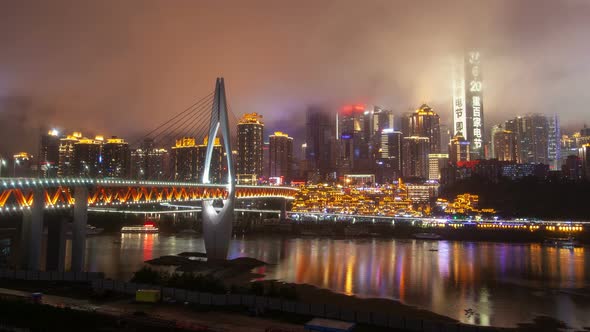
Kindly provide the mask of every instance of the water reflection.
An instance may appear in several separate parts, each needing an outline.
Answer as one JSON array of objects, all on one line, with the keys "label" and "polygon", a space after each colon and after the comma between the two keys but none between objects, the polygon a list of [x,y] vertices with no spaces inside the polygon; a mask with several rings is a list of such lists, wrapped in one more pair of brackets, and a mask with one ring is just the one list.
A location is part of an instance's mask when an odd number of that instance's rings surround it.
[{"label": "water reflection", "polygon": [[[230,258],[249,256],[274,264],[257,270],[268,278],[313,285],[350,295],[395,299],[470,323],[483,325],[508,326],[532,319],[533,315],[544,314],[561,319],[576,327],[589,326],[590,320],[585,313],[590,311],[590,296],[582,290],[590,286],[590,251],[586,248],[570,250],[543,247],[537,244],[518,245],[495,243],[439,242],[412,240],[339,240],[312,238],[283,239],[275,238],[244,238],[233,239],[230,249]],[[184,251],[205,251],[201,238],[130,234],[121,237],[119,244],[114,237],[101,236],[88,240],[88,265],[91,270],[104,271],[111,277],[127,278],[141,265],[143,260]],[[473,309],[474,315],[465,316],[465,309]]]}]

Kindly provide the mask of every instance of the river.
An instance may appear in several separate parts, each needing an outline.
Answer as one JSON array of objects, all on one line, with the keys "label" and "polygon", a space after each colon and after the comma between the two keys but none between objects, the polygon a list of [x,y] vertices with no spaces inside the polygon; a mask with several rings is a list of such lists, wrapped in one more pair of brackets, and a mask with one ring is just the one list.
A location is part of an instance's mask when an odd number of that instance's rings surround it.
[{"label": "river", "polygon": [[[231,241],[230,258],[248,256],[273,264],[253,271],[266,275],[265,279],[277,279],[287,282],[304,283],[359,297],[378,297],[396,300],[473,324],[509,327],[532,320],[535,316],[546,315],[563,321],[576,328],[590,325],[590,248],[562,249],[546,247],[536,244],[488,243],[391,239],[375,239],[287,238],[251,236],[235,238]],[[89,271],[100,271],[114,279],[129,279],[145,260],[186,251],[204,251],[204,242],[200,237],[138,234],[112,235],[105,234],[88,238],[86,263]],[[464,313],[470,308],[472,315]]]}]

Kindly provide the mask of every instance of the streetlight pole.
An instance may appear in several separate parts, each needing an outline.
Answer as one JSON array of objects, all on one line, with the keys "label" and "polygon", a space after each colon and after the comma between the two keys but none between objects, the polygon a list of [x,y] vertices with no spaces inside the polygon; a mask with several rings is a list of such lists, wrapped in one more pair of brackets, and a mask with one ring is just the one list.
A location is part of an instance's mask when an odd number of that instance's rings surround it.
[{"label": "streetlight pole", "polygon": [[13,163],[13,177],[16,178],[16,168],[17,164],[20,165],[18,159],[16,158],[14,158]]},{"label": "streetlight pole", "polygon": [[0,177],[2,177],[2,166],[6,166],[6,161],[2,158],[0,156]]}]

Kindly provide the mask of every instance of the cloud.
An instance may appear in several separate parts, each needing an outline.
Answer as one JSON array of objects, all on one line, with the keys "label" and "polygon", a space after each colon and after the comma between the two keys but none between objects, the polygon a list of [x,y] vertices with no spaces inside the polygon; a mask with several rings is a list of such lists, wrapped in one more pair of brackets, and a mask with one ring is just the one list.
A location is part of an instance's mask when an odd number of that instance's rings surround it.
[{"label": "cloud", "polygon": [[426,102],[435,108],[446,122],[450,121],[450,74],[448,64],[451,55],[475,46],[483,53],[484,99],[487,123],[527,112],[559,113],[565,125],[586,115],[585,108],[590,100],[584,88],[590,75],[590,66],[585,56],[590,52],[586,34],[590,29],[590,7],[587,1],[513,0],[475,1],[459,0],[443,1],[299,1],[295,2],[222,0],[218,1],[113,1],[81,2],[75,1],[21,1],[2,4],[0,16],[0,96],[27,96],[56,110],[51,116],[63,128],[90,130],[108,135],[133,136],[147,131],[213,90],[215,76],[225,76],[231,105],[234,113],[257,112],[265,114],[267,134],[279,128],[289,133],[302,133],[301,113],[311,103],[328,105],[335,110],[341,105],[356,102],[381,105],[402,112]]}]

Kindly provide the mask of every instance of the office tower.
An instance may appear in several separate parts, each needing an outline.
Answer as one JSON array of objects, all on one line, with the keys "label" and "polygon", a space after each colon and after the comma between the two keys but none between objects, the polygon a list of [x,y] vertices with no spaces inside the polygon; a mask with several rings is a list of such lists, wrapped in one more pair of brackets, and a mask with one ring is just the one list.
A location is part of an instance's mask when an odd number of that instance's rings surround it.
[{"label": "office tower", "polygon": [[410,137],[404,137],[402,141],[402,160],[403,174],[404,178],[415,177],[426,179],[428,178],[428,159],[430,143],[428,137],[422,137],[412,136]]},{"label": "office tower", "polygon": [[293,150],[293,138],[282,132],[275,132],[274,135],[269,135],[269,178],[280,178],[282,179],[281,183],[290,183],[292,176],[292,164],[293,158],[292,154]]},{"label": "office tower", "polygon": [[130,177],[130,152],[128,143],[123,139],[115,137],[112,137],[103,142],[102,149],[102,176],[106,178],[126,178]]},{"label": "office tower", "polygon": [[491,158],[496,158],[495,146],[494,141],[494,137],[496,133],[504,131],[504,129],[502,124],[498,124],[493,126],[492,126],[490,134],[490,154]]},{"label": "office tower", "polygon": [[377,160],[377,164],[376,179],[378,183],[391,183],[402,177],[402,143],[403,133],[390,128],[388,129],[383,129],[381,134],[379,154]]},{"label": "office tower", "polygon": [[334,118],[325,110],[316,106],[310,106],[306,112],[306,139],[305,154],[307,179],[315,182],[331,180],[335,179],[336,159],[337,158],[336,139],[338,120],[334,121]]},{"label": "office tower", "polygon": [[506,130],[496,131],[492,139],[493,144],[494,148],[494,153],[493,157],[501,161],[505,161],[516,162],[517,158],[516,138],[513,132]]},{"label": "office tower", "polygon": [[33,156],[26,152],[21,152],[14,155],[12,161],[12,172],[11,176],[16,177],[31,177],[34,170],[33,168],[34,164]]},{"label": "office tower", "polygon": [[[222,146],[218,137],[216,137],[214,143],[210,167],[210,173],[209,177],[210,183],[222,183],[226,178],[226,173],[222,172],[227,166],[224,162],[224,151]],[[204,170],[208,140],[208,137],[205,137],[203,144],[197,147],[197,166],[198,182],[201,182],[204,174]]]},{"label": "office tower", "polygon": [[429,137],[430,151],[433,153],[440,153],[440,141],[441,137],[440,130],[440,122],[439,115],[434,112],[432,108],[425,104],[423,104],[414,112],[408,115],[405,121],[408,123],[403,127],[406,127],[408,132],[406,136],[425,137]]},{"label": "office tower", "polygon": [[98,139],[81,138],[74,144],[73,153],[73,168],[74,176],[78,176],[95,178],[101,175],[102,171],[100,166],[101,164],[101,154],[102,140]]},{"label": "office tower", "polygon": [[580,131],[580,136],[583,137],[590,137],[590,128],[588,128],[585,124],[584,126]]},{"label": "office tower", "polygon": [[59,148],[58,169],[58,177],[68,177],[77,176],[80,174],[75,171],[74,164],[74,146],[82,136],[80,132],[74,132],[73,134],[65,136],[60,138]]},{"label": "office tower", "polygon": [[237,172],[236,170],[238,184],[256,184],[259,177],[263,176],[263,135],[264,125],[262,121],[262,116],[256,113],[249,113],[243,115],[237,126],[237,135],[238,139],[237,146]]},{"label": "office tower", "polygon": [[449,143],[452,137],[452,131],[450,127],[446,125],[441,124],[440,127],[440,152],[444,154],[448,154],[448,151]]},{"label": "office tower", "polygon": [[441,177],[441,169],[445,168],[448,164],[449,158],[449,154],[428,154],[428,180],[434,180],[438,181]]},{"label": "office tower", "polygon": [[545,116],[537,114],[533,114],[520,117],[505,122],[505,129],[511,131],[516,134],[517,148],[517,152],[518,162],[523,163],[538,163],[549,164],[549,147],[548,143],[549,137],[549,122]]},{"label": "office tower", "polygon": [[203,178],[199,178],[200,175],[197,168],[198,158],[198,153],[195,138],[189,137],[185,137],[177,140],[174,147],[172,147],[172,151],[174,162],[174,179],[180,181],[201,182]]},{"label": "office tower", "polygon": [[39,177],[48,178],[53,178],[57,177],[58,173],[59,165],[59,154],[60,140],[59,133],[55,129],[50,131],[46,134],[41,136],[41,140],[40,149],[38,156],[38,171]]},{"label": "office tower", "polygon": [[590,180],[590,144],[584,144],[583,146],[579,148],[578,156],[581,161],[583,178],[587,180]]},{"label": "office tower", "polygon": [[471,156],[470,152],[470,142],[466,140],[463,136],[459,135],[454,136],[449,144],[449,158],[451,163],[456,164],[460,162],[469,161]]},{"label": "office tower", "polygon": [[551,170],[559,170],[561,167],[561,141],[560,143],[561,135],[559,117],[555,114],[547,117],[548,121],[548,162]]},{"label": "office tower", "polygon": [[453,74],[453,136],[463,136],[470,144],[470,149],[471,159],[484,159],[484,118],[483,95],[483,86],[481,66],[481,57],[479,51],[470,51],[466,55],[454,59],[452,74]]}]

